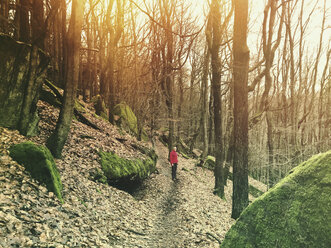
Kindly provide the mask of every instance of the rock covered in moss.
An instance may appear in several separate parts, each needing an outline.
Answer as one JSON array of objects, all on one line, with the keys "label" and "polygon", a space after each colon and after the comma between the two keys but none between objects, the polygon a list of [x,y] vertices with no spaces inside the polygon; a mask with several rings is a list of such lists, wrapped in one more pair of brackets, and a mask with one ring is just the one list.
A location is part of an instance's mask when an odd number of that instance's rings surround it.
[{"label": "rock covered in moss", "polygon": [[202,165],[202,167],[212,170],[214,170],[215,166],[215,157],[211,156],[207,156]]},{"label": "rock covered in moss", "polygon": [[133,182],[137,182],[141,181],[146,178],[155,171],[156,162],[149,157],[143,160],[139,159],[135,159],[131,160],[120,157],[113,153],[105,152],[100,152],[99,154],[101,158],[101,163],[102,169],[105,175],[108,179],[111,184],[123,184]]},{"label": "rock covered in moss", "polygon": [[62,185],[59,173],[54,160],[50,152],[46,147],[37,145],[31,142],[24,142],[13,146],[9,149],[11,157],[16,161],[24,166],[31,174],[31,176],[41,183],[45,183],[48,190],[54,192],[61,202],[63,202],[61,191],[62,191]]},{"label": "rock covered in moss", "polygon": [[130,106],[125,103],[121,103],[114,106],[114,107],[111,112],[112,116],[112,118],[116,123],[117,124],[123,128],[128,131],[130,131],[136,134],[138,133],[137,119],[134,113],[130,107]]},{"label": "rock covered in moss", "polygon": [[[111,112],[111,116],[112,122],[124,129],[126,131],[137,136],[138,136],[138,124],[136,115],[134,113],[130,107],[130,106],[123,102],[122,103],[115,105]],[[148,141],[148,137],[145,131],[143,129],[141,135],[142,140]]]},{"label": "rock covered in moss", "polygon": [[108,120],[108,115],[107,108],[104,101],[100,95],[97,95],[92,98],[92,102],[95,109],[97,115],[105,119],[106,120]]},{"label": "rock covered in moss", "polygon": [[39,119],[37,113],[36,105],[39,98],[39,89],[46,76],[46,70],[49,60],[49,58],[40,50],[22,42],[18,42],[11,38],[10,36],[0,33],[0,117],[0,126],[19,130],[21,134],[28,136],[33,136],[38,134],[38,123]]},{"label": "rock covered in moss", "polygon": [[270,247],[295,248],[326,248],[331,247],[331,158],[331,150],[325,153],[317,155],[293,169],[288,176],[283,179],[274,187],[255,201],[245,209],[236,223],[226,235],[225,239],[221,246],[222,248],[233,247],[257,247],[266,248]]}]

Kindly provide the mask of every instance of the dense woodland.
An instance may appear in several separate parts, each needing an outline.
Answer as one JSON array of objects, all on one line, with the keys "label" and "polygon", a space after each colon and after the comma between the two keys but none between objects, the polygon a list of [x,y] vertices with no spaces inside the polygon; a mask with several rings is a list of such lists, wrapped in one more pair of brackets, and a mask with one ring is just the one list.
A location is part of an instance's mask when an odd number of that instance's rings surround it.
[{"label": "dense woodland", "polygon": [[[330,3],[326,0],[265,0],[262,15],[254,16],[255,1],[241,0],[226,1],[218,0],[201,1],[198,6],[194,1],[178,0],[23,0],[0,0],[0,32],[20,42],[31,44],[29,63],[29,73],[24,77],[32,82],[24,92],[26,109],[21,112],[18,129],[26,136],[29,122],[29,103],[35,101],[35,94],[44,82],[33,82],[34,74],[43,73],[49,82],[64,90],[61,112],[55,130],[48,139],[47,145],[55,157],[60,157],[71,125],[76,97],[88,103],[98,98],[100,108],[95,111],[113,123],[116,116],[111,114],[115,105],[124,102],[133,109],[138,121],[138,139],[142,139],[144,129],[151,140],[159,132],[166,133],[169,150],[175,145],[190,154],[195,148],[202,151],[201,160],[210,154],[216,158],[215,175],[215,194],[224,197],[224,188],[230,168],[233,167],[233,180],[234,184],[232,217],[236,219],[248,203],[248,174],[271,187],[287,174],[292,168],[314,154],[327,151],[331,148],[330,128],[331,122]],[[9,77],[19,77],[19,71],[13,71]],[[38,63],[42,59],[46,68],[40,69]],[[45,58],[39,59],[41,49]],[[200,15],[195,14],[200,5]]]}]

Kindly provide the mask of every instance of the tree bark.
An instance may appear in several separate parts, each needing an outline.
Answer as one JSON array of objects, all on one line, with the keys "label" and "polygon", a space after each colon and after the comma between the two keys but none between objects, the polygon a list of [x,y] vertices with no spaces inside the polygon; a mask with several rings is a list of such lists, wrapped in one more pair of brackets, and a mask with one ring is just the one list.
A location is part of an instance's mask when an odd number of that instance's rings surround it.
[{"label": "tree bark", "polygon": [[203,147],[202,158],[205,158],[208,154],[208,114],[209,110],[208,101],[208,76],[210,56],[208,49],[207,47],[205,50],[205,54],[203,67],[202,84],[202,95],[203,93],[202,100],[202,111],[201,109],[202,115],[202,129],[203,143]]},{"label": "tree bark", "polygon": [[27,0],[20,0],[21,6],[20,5],[19,29],[19,40],[23,42],[29,43],[30,41],[30,31],[29,12],[30,7],[29,5],[29,1]]},{"label": "tree bark", "polygon": [[9,0],[1,0],[1,2],[0,7],[1,5],[0,12],[0,32],[6,33],[7,35],[8,31],[8,21],[7,23],[9,12]]},{"label": "tree bark", "polygon": [[56,158],[60,158],[61,154],[69,133],[72,120],[75,102],[76,92],[78,83],[79,71],[79,63],[80,59],[79,56],[80,48],[81,34],[83,19],[85,1],[77,0],[73,0],[72,7],[72,11],[69,28],[66,41],[66,44],[68,48],[67,53],[67,66],[66,81],[64,93],[63,103],[55,130],[52,134],[47,141],[47,146]]},{"label": "tree bark", "polygon": [[221,29],[221,23],[220,2],[217,0],[213,0],[211,3],[211,8],[209,18],[209,29],[207,34],[207,38],[209,46],[211,56],[212,78],[211,83],[212,87],[214,114],[214,118],[215,148],[215,168],[214,172],[215,180],[214,193],[224,199],[223,165],[224,159],[222,149],[223,149],[222,134],[222,112],[221,89],[221,73],[219,53],[220,45],[222,36]]},{"label": "tree bark", "polygon": [[45,46],[45,39],[46,33],[44,19],[44,7],[43,0],[33,0],[32,5],[32,16],[31,20],[32,34],[32,43],[36,45],[40,49],[44,50]]},{"label": "tree bark", "polygon": [[233,176],[233,190],[232,213],[232,218],[237,219],[242,211],[248,206],[248,87],[247,82],[248,78],[249,58],[249,49],[247,45],[248,6],[248,0],[234,0],[235,9],[233,43],[234,65],[233,71],[234,85],[234,145]]}]

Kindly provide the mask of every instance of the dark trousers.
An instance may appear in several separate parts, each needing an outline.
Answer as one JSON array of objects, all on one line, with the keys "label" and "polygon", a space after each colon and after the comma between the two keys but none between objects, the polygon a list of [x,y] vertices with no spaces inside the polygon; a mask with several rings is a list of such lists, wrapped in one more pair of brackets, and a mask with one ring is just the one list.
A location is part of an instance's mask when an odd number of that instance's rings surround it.
[{"label": "dark trousers", "polygon": [[177,164],[178,163],[174,163],[172,167],[172,178],[173,180],[176,179]]}]

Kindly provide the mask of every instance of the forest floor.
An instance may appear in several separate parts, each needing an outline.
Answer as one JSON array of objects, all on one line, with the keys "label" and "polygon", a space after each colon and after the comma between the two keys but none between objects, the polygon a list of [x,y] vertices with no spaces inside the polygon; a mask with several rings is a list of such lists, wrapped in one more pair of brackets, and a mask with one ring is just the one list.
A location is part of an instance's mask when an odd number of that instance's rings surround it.
[{"label": "forest floor", "polygon": [[[61,205],[52,192],[48,192],[46,188],[31,178],[24,168],[8,157],[8,148],[13,144],[28,140],[16,132],[0,127],[0,247],[103,247],[217,247],[235,220],[230,219],[231,207],[232,182],[228,181],[225,191],[226,200],[221,199],[213,194],[214,179],[213,172],[196,166],[197,160],[187,159],[180,156],[177,173],[178,181],[171,181],[171,170],[167,157],[167,148],[157,141],[155,149],[159,157],[157,165],[157,173],[151,175],[135,193],[131,194],[93,180],[90,175],[100,166],[97,152],[101,149],[105,151],[113,151],[123,157],[133,158],[141,155],[131,145],[138,142],[135,138],[123,133],[116,127],[99,119],[92,119],[101,128],[100,132],[77,121],[73,122],[70,134],[63,152],[63,159],[56,159],[63,185],[63,195],[65,203]],[[41,120],[39,126],[41,131],[40,135],[29,139],[43,145],[53,128],[59,111],[44,103],[37,103]],[[254,181],[255,187],[264,188],[263,184]]]}]

